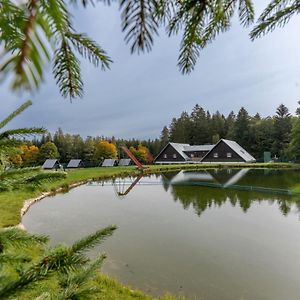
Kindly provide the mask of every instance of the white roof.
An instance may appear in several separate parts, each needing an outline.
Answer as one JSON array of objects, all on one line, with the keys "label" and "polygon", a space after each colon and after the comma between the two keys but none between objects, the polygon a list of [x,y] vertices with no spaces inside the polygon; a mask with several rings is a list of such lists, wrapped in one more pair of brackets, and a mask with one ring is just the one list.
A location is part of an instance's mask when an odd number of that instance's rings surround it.
[{"label": "white roof", "polygon": [[52,169],[58,161],[57,159],[47,159],[42,166],[43,169]]},{"label": "white roof", "polygon": [[184,151],[188,151],[186,152],[193,151],[209,151],[216,145],[212,145],[208,144],[209,145],[198,145],[186,146],[184,147]]},{"label": "white roof", "polygon": [[232,149],[241,157],[247,162],[257,161],[256,160],[256,159],[243,148],[237,143],[235,141],[223,139],[221,141],[225,142],[228,146]]},{"label": "white roof", "polygon": [[102,167],[111,167],[115,165],[116,159],[105,159],[102,164]]},{"label": "white roof", "polygon": [[68,164],[67,167],[68,168],[76,168],[80,166],[81,160],[79,159],[71,159]]},{"label": "white roof", "polygon": [[185,151],[185,147],[189,147],[191,145],[187,144],[177,143],[170,143],[172,142],[168,143],[185,159],[186,160],[190,158],[182,151]]},{"label": "white roof", "polygon": [[120,159],[119,164],[117,165],[122,166],[129,166],[131,162],[131,159]]}]

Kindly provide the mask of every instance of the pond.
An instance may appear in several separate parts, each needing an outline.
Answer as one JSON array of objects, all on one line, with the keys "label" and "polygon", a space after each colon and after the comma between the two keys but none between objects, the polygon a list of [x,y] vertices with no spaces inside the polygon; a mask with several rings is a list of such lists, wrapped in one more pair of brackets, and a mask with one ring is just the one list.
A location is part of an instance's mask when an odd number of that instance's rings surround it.
[{"label": "pond", "polygon": [[223,169],[194,172],[190,171],[174,172],[138,178],[128,178],[102,182],[92,182],[72,190],[65,194],[59,194],[45,199],[32,206],[23,219],[26,229],[33,233],[41,233],[49,235],[53,245],[59,243],[70,243],[109,224],[116,224],[118,228],[114,235],[93,251],[92,256],[101,251],[105,251],[108,256],[102,270],[123,283],[143,290],[153,295],[159,295],[167,291],[194,299],[222,300],[243,299],[298,300],[300,296],[300,201],[287,193],[289,189],[300,182],[300,172],[289,170],[275,170]]}]

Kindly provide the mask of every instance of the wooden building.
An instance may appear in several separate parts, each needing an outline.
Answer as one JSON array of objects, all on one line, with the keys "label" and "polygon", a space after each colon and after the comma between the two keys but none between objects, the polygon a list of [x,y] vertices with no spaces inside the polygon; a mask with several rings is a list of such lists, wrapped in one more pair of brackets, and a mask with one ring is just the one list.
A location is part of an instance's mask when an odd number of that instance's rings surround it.
[{"label": "wooden building", "polygon": [[196,162],[200,162],[203,157],[215,146],[213,145],[194,145],[192,146],[188,144],[174,143],[168,143],[161,151],[158,155],[154,160],[156,164],[168,164],[177,163]]},{"label": "wooden building", "polygon": [[56,159],[47,159],[42,166],[43,169],[56,169],[60,168],[60,164],[58,160]]},{"label": "wooden building", "polygon": [[234,141],[223,139],[222,139],[203,157],[202,162],[207,163],[216,163],[221,162],[234,163],[238,162],[247,163],[255,162],[257,160],[237,143]]},{"label": "wooden building", "polygon": [[68,168],[83,168],[85,166],[82,160],[78,159],[71,159],[68,164],[67,167]]},{"label": "wooden building", "polygon": [[255,162],[255,158],[252,156],[244,149],[238,144],[234,141],[222,139],[215,145],[193,145],[177,143],[169,143],[163,148],[154,161],[157,164],[189,163],[198,163],[203,162],[207,163],[222,162],[226,163],[237,162]]}]

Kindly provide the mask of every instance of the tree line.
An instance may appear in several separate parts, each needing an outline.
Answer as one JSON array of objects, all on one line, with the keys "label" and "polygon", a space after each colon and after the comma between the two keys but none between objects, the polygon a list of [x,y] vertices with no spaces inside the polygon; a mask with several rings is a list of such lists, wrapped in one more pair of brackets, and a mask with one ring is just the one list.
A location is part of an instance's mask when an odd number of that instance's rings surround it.
[{"label": "tree line", "polygon": [[264,151],[270,151],[273,158],[281,160],[298,160],[300,157],[300,119],[299,121],[300,108],[297,109],[296,116],[292,116],[288,109],[284,104],[280,104],[277,108],[273,116],[262,117],[258,112],[252,117],[243,106],[236,114],[233,110],[226,116],[218,111],[212,114],[207,110],[197,104],[193,108],[191,113],[184,112],[177,118],[173,118],[170,125],[164,127],[161,133],[161,141],[163,145],[169,141],[181,143],[186,143],[194,145],[207,144],[215,144],[219,139],[224,138],[236,141],[250,153],[259,160],[263,158]]},{"label": "tree line", "polygon": [[64,133],[60,127],[54,134],[48,133],[43,135],[39,138],[35,138],[31,140],[24,140],[23,144],[10,155],[10,161],[12,165],[22,167],[34,166],[43,164],[46,159],[59,159],[61,163],[66,163],[73,159],[80,159],[84,161],[86,166],[96,166],[107,158],[127,158],[120,147],[125,146],[143,163],[147,164],[152,162],[154,155],[157,155],[161,147],[161,143],[160,139],[148,140],[128,139],[128,140],[111,137],[98,136],[94,137],[89,136],[84,138],[77,134]]},{"label": "tree line", "polygon": [[264,151],[270,151],[273,159],[283,161],[300,161],[300,106],[296,112],[296,116],[292,115],[283,103],[278,106],[273,116],[262,117],[258,112],[252,117],[243,106],[237,113],[232,111],[226,116],[218,111],[213,113],[196,104],[190,113],[184,112],[177,118],[173,118],[169,126],[164,126],[159,138],[146,140],[132,139],[122,139],[100,136],[83,138],[78,134],[64,133],[60,127],[53,135],[49,133],[45,134],[40,138],[27,141],[10,156],[11,163],[16,166],[33,166],[42,164],[47,158],[58,158],[62,163],[66,163],[71,159],[81,159],[91,166],[98,165],[104,158],[122,158],[127,157],[120,148],[126,145],[143,164],[151,163],[161,150],[168,142],[187,143],[192,145],[215,144],[222,138],[233,140],[241,145],[259,161],[263,159]]}]

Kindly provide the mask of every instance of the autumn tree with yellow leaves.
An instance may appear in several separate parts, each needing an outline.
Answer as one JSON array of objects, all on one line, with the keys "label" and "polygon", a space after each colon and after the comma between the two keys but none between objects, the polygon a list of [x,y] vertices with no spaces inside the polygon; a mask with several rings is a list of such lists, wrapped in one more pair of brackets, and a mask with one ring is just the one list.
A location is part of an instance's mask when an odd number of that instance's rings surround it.
[{"label": "autumn tree with yellow leaves", "polygon": [[147,147],[142,145],[143,144],[139,144],[137,148],[134,148],[132,145],[129,150],[132,152],[141,163],[151,163],[153,161],[153,157],[150,152],[148,148]]},{"label": "autumn tree with yellow leaves", "polygon": [[117,158],[117,150],[116,145],[106,140],[104,140],[97,142],[95,145],[95,150],[93,158],[95,161],[99,161],[108,158],[113,158],[111,159]]}]

